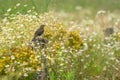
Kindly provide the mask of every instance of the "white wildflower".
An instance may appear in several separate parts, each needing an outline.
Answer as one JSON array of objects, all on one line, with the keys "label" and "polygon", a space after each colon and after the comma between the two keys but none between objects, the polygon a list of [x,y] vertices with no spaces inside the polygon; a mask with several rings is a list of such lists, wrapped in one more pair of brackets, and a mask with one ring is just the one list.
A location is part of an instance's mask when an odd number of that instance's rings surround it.
[{"label": "white wildflower", "polygon": [[23,76],[27,77],[29,75],[26,73],[25,72]]},{"label": "white wildflower", "polygon": [[86,57],[89,57],[91,55],[86,55]]},{"label": "white wildflower", "polygon": [[11,8],[10,8],[6,11],[9,12],[11,11]]},{"label": "white wildflower", "polygon": [[11,58],[13,61],[15,59],[14,55],[12,55]]},{"label": "white wildflower", "polygon": [[103,10],[101,10],[97,12],[97,15],[104,14],[107,12]]},{"label": "white wildflower", "polygon": [[7,65],[5,67],[7,68],[11,65]]},{"label": "white wildflower", "polygon": [[88,48],[88,44],[86,43],[82,44],[84,45],[84,50],[87,50]]},{"label": "white wildflower", "polygon": [[29,5],[25,4],[24,7],[27,7]]},{"label": "white wildflower", "polygon": [[107,70],[106,69],[106,66],[104,66],[103,71]]},{"label": "white wildflower", "polygon": [[17,7],[20,6],[20,3],[17,3],[16,5]]},{"label": "white wildflower", "polygon": [[31,11],[32,10],[28,10],[27,13],[30,13]]}]

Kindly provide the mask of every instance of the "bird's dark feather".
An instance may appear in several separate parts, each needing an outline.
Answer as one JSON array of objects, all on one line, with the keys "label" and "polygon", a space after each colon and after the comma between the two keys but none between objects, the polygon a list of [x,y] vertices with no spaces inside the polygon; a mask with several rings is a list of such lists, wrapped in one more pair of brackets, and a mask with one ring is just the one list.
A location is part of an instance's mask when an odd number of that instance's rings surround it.
[{"label": "bird's dark feather", "polygon": [[44,26],[46,25],[42,25],[35,31],[34,36],[32,40],[33,41],[37,38],[35,37],[41,36],[44,32]]}]

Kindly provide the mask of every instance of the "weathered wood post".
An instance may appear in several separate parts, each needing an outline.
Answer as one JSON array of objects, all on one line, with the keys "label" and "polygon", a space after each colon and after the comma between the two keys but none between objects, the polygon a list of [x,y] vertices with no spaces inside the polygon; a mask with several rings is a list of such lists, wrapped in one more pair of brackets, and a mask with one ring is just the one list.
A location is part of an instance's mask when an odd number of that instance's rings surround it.
[{"label": "weathered wood post", "polygon": [[41,55],[41,60],[42,58],[41,63],[42,71],[41,76],[41,80],[49,80],[48,72],[47,67],[46,63],[47,65],[46,61],[45,50],[43,48],[43,51]]},{"label": "weathered wood post", "polygon": [[[38,53],[41,52],[41,62],[40,63],[42,63],[40,64],[41,68],[42,68],[41,71],[37,75],[35,80],[51,80],[49,79],[48,69],[47,69],[47,62],[46,62],[46,50],[45,49],[46,48],[46,45],[48,43],[48,40],[44,39],[44,38],[41,38],[39,37],[34,40],[34,46],[33,48],[37,54]],[[39,50],[36,50],[36,47],[39,47],[38,49],[39,49]],[[42,50],[40,51],[40,50]]]}]

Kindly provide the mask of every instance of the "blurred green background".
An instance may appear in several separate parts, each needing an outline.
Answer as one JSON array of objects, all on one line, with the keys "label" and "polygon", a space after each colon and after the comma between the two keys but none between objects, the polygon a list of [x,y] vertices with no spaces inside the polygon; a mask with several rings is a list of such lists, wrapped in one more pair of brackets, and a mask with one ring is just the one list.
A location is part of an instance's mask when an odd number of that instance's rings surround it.
[{"label": "blurred green background", "polygon": [[[9,8],[13,9],[11,11],[11,13],[22,12],[20,13],[25,13],[29,10],[33,8],[34,5],[34,7],[36,12],[40,13],[45,12],[51,10],[61,11],[62,10],[68,12],[72,12],[77,11],[75,10],[81,7],[84,9],[85,8],[92,9],[90,10],[97,11],[102,9],[103,10],[118,11],[119,11],[120,7],[120,0],[0,0],[0,16],[4,16],[3,15],[6,11]],[[15,7],[17,3],[20,3],[20,6],[16,7],[18,8]],[[25,6],[26,5],[28,6]]]}]

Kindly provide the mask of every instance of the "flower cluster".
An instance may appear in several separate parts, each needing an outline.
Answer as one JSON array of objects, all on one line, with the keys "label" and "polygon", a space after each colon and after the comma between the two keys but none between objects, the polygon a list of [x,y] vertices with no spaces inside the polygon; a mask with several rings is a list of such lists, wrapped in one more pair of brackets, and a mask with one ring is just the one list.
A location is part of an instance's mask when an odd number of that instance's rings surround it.
[{"label": "flower cluster", "polygon": [[[0,66],[1,64],[0,69],[0,73],[5,74],[13,73],[18,72],[23,73],[27,73],[35,71],[40,71],[41,69],[41,65],[40,67],[41,59],[40,61],[41,57],[40,54],[34,54],[33,50],[29,47],[27,46],[20,46],[22,47],[18,46],[19,47],[15,46],[17,47],[12,47],[8,53],[7,51],[3,51],[1,55],[0,62],[1,62]],[[7,53],[6,53],[4,52],[7,52]]]},{"label": "flower cluster", "polygon": [[[53,78],[53,74],[55,74],[55,79],[57,80],[61,79],[62,80],[67,80],[65,75],[69,76],[70,75],[74,76],[76,80],[80,79],[83,80],[94,80],[102,78],[105,79],[109,79],[115,77],[119,77],[119,71],[120,67],[117,65],[120,65],[120,60],[119,56],[120,48],[119,43],[120,45],[120,36],[119,32],[116,32],[110,36],[107,37],[103,36],[103,31],[106,26],[113,25],[116,21],[116,17],[114,17],[115,20],[111,20],[113,16],[110,15],[110,14],[103,11],[98,13],[95,19],[84,19],[80,21],[74,21],[73,17],[71,22],[71,18],[68,16],[72,16],[73,15],[66,16],[66,18],[70,18],[66,21],[64,20],[65,16],[62,17],[62,14],[60,17],[57,15],[62,13],[58,13],[52,12],[45,13],[38,15],[35,11],[35,13],[30,14],[31,11],[27,11],[30,13],[28,14],[9,14],[10,10],[12,9],[8,9],[6,17],[5,18],[0,20],[0,38],[1,36],[0,43],[0,75],[8,75],[12,73],[18,73],[23,76],[30,77],[29,73],[33,73],[35,76],[34,72],[41,71],[42,68],[40,64],[41,64],[41,53],[44,53],[47,63],[46,65],[48,69],[51,74],[50,74]],[[45,24],[46,26],[44,32],[44,34],[39,38],[43,38],[48,41],[45,48],[43,49],[39,48],[34,48],[34,46],[32,46],[32,42],[31,40],[33,37],[34,33],[36,30],[41,24]],[[119,21],[118,21],[116,25],[112,27],[114,28],[116,26],[120,26]],[[20,7],[20,4],[15,5]],[[115,75],[112,74],[115,73]]]},{"label": "flower cluster", "polygon": [[76,30],[72,31],[69,31],[69,27],[66,26],[66,24],[62,23],[57,17],[53,16],[55,14],[52,12],[48,12],[50,13],[46,13],[39,15],[26,14],[26,15],[21,14],[15,15],[9,15],[2,20],[0,25],[1,31],[1,35],[0,33],[1,38],[0,43],[0,71],[1,75],[5,74],[4,75],[17,72],[27,74],[30,72],[39,71],[41,70],[41,65],[40,67],[41,61],[41,49],[36,55],[36,52],[32,49],[29,46],[33,37],[34,31],[42,24],[46,24],[45,31],[42,37],[48,40],[49,43],[47,44],[46,49],[46,56],[50,62],[48,65],[49,67],[54,61],[52,60],[56,60],[58,56],[59,55],[68,53],[69,55],[69,52],[74,50],[78,50],[82,47],[83,41],[79,34],[80,33]]}]

